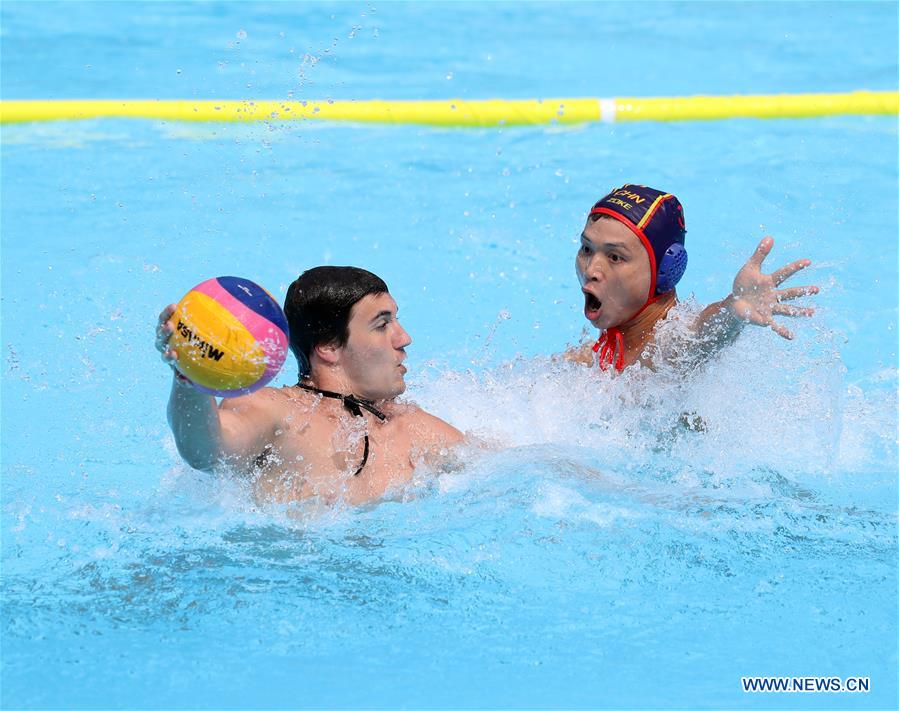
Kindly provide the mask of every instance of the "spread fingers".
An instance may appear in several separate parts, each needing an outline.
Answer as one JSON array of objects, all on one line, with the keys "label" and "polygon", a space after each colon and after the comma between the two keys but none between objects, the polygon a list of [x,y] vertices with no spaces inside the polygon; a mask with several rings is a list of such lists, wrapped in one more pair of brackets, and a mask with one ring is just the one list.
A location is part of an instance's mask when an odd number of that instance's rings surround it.
[{"label": "spread fingers", "polygon": [[760,269],[763,262],[770,252],[773,246],[773,239],[767,236],[762,239],[757,248],[749,260],[749,262]]},{"label": "spread fingers", "polygon": [[776,293],[778,301],[783,301],[819,293],[819,288],[816,286],[804,286],[798,287],[789,288],[777,291]]},{"label": "spread fingers", "polygon": [[807,259],[800,259],[802,260],[797,260],[777,270],[770,275],[776,285],[780,284],[792,276],[799,271],[807,267],[811,264],[811,261]]},{"label": "spread fingers", "polygon": [[776,304],[772,309],[773,314],[795,317],[802,316],[808,317],[814,315],[814,309],[783,304]]},{"label": "spread fingers", "polygon": [[793,335],[791,331],[777,322],[772,321],[769,325],[772,330],[779,335],[784,338],[788,340],[793,340]]}]

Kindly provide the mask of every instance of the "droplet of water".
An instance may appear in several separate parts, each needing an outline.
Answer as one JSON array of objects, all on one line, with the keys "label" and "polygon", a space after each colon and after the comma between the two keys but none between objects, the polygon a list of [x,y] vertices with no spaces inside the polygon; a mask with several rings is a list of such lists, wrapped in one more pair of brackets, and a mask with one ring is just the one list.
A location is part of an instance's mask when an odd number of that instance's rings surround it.
[{"label": "droplet of water", "polygon": [[247,38],[247,33],[245,30],[241,29],[236,34],[237,39],[242,40]]}]

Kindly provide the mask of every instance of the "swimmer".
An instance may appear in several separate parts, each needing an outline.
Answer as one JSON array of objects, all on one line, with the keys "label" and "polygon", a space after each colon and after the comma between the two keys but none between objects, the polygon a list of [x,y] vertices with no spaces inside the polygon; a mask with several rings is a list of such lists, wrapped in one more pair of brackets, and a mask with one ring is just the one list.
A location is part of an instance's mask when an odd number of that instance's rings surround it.
[{"label": "swimmer", "polygon": [[[677,303],[676,285],[684,272],[687,260],[684,246],[685,224],[682,206],[675,196],[644,186],[627,184],[604,197],[593,206],[581,236],[576,262],[576,270],[585,299],[584,313],[588,321],[602,332],[598,340],[570,350],[564,356],[571,361],[619,370],[638,362],[651,366],[648,348],[653,342],[656,326]],[[774,245],[772,237],[764,237],[754,253],[736,275],[731,292],[727,297],[706,307],[692,325],[691,349],[700,361],[710,357],[735,340],[746,323],[766,327],[786,339],[793,339],[793,333],[774,317],[812,316],[814,309],[782,303],[800,297],[819,293],[818,286],[805,286],[780,289],[782,283],[812,263],[806,259],[797,260],[769,274],[762,273],[762,264]]]},{"label": "swimmer", "polygon": [[290,347],[299,364],[299,380],[295,386],[262,389],[246,396],[224,399],[218,405],[214,397],[199,392],[173,368],[179,355],[167,345],[173,331],[172,304],[160,314],[155,345],[174,372],[167,417],[180,455],[192,468],[207,471],[225,469],[252,477],[256,500],[285,504],[314,497],[328,504],[342,501],[353,505],[377,499],[394,487],[410,481],[417,463],[437,460],[464,437],[457,429],[414,405],[395,401],[405,389],[405,350],[412,340],[397,319],[397,306],[385,283],[375,274],[353,267],[318,267],[304,272],[289,288],[284,306],[290,332]]}]

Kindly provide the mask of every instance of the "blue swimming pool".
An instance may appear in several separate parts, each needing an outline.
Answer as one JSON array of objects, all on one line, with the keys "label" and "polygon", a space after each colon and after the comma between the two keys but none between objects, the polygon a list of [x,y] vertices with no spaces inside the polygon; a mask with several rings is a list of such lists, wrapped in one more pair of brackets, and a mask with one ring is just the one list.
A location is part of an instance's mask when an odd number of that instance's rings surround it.
[{"label": "blue swimming pool", "polygon": [[[2,708],[456,708],[895,708],[897,704],[897,133],[895,117],[834,117],[821,119],[460,130],[314,123],[241,125],[107,120],[2,126]],[[897,90],[897,5],[890,3],[405,4],[401,3],[2,3],[2,98],[507,98]],[[419,471],[414,484],[381,504],[297,518],[286,511],[256,508],[238,481],[193,472],[179,461],[164,419],[169,377],[151,342],[158,310],[204,278],[233,272],[260,282],[280,297],[299,272],[318,264],[356,264],[385,277],[412,338],[408,396],[486,444],[469,446],[446,471]],[[550,357],[580,338],[585,323],[572,261],[587,209],[602,193],[627,181],[675,191],[685,206],[691,263],[680,289],[685,311],[726,295],[733,276],[764,233],[776,238],[771,266],[809,256],[819,311],[788,343],[761,329],[747,330],[731,350],[690,378],[633,369],[616,378],[558,363]],[[868,676],[868,694],[744,694],[742,676]],[[682,426],[684,412],[701,416],[703,432]],[[290,383],[296,372],[289,364],[275,382]]]}]

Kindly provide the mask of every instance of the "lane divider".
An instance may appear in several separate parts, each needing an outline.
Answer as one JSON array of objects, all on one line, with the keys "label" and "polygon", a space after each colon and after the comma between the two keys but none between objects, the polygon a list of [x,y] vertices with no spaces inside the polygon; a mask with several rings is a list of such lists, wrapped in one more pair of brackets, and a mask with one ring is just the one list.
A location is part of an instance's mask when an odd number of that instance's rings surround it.
[{"label": "lane divider", "polygon": [[90,100],[0,100],[0,123],[7,124],[41,121],[77,120],[122,117],[171,121],[224,122],[314,120],[398,124],[414,124],[449,127],[485,127],[639,121],[700,121],[739,118],[806,118],[839,115],[899,115],[899,92],[859,91],[848,93],[668,97],[648,98],[556,98],[537,100],[446,100],[426,101],[348,100],[322,101],[221,100],[154,100],[136,99]]}]

